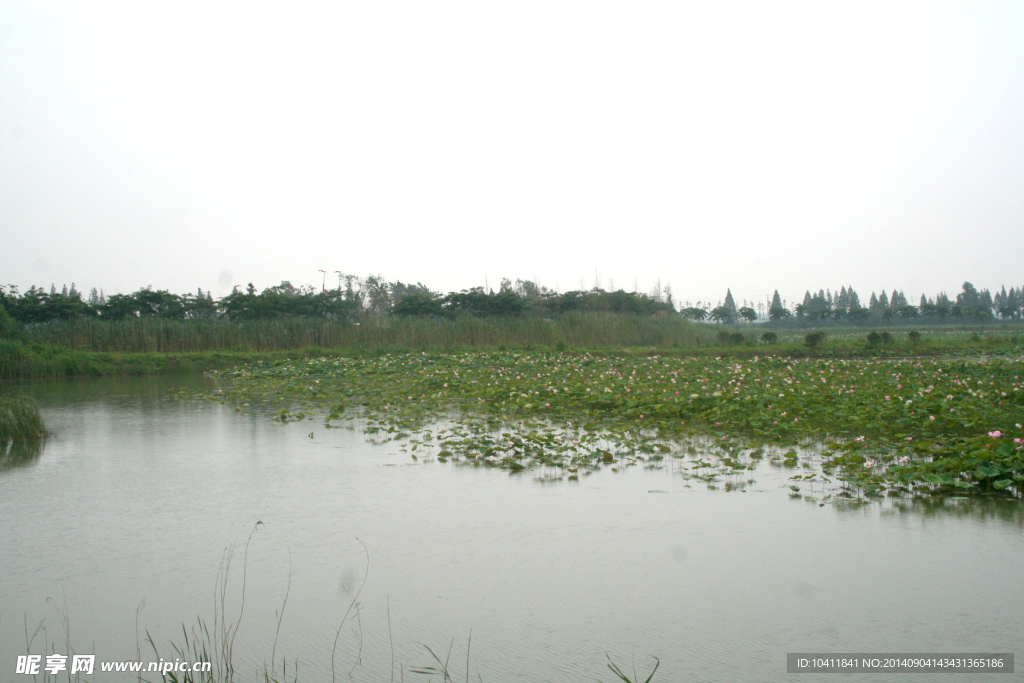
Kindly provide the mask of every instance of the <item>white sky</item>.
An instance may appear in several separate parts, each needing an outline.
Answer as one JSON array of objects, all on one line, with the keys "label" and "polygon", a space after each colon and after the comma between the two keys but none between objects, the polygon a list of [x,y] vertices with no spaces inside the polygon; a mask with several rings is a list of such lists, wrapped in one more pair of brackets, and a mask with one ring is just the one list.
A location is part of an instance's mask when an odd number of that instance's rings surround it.
[{"label": "white sky", "polygon": [[519,277],[564,290],[601,284],[646,291],[658,277],[682,300],[720,300],[729,286],[737,299],[764,300],[776,287],[786,299],[802,298],[804,290],[854,285],[865,302],[871,291],[903,289],[915,304],[922,291],[955,293],[965,279],[980,287],[1024,285],[1024,2],[882,3],[481,2],[183,3],[37,3],[0,1],[0,283],[132,291],[142,286],[226,294],[234,284],[319,283],[318,269],[384,276],[448,291]]}]

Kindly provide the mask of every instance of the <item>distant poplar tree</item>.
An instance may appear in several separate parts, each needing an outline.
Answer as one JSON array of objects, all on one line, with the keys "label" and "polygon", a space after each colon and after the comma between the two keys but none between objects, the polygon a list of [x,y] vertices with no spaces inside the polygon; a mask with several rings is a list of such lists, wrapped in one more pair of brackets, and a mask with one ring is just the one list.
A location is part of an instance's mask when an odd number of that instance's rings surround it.
[{"label": "distant poplar tree", "polygon": [[845,312],[849,310],[849,296],[845,286],[842,286],[835,298],[834,307],[837,310]]},{"label": "distant poplar tree", "polygon": [[736,312],[737,308],[735,302],[731,293],[731,289],[727,289],[727,294],[724,302],[722,305],[727,309],[732,312]]},{"label": "distant poplar tree", "polygon": [[775,289],[769,309],[774,309],[783,308],[783,304],[777,289]]}]

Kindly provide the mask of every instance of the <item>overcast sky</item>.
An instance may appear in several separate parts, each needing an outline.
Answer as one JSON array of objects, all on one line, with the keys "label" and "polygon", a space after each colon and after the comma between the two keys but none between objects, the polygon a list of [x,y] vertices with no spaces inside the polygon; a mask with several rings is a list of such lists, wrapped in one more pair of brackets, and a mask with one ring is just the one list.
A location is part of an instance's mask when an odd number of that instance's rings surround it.
[{"label": "overcast sky", "polygon": [[809,289],[854,285],[865,302],[871,291],[902,289],[915,303],[921,292],[958,291],[964,279],[988,288],[1024,283],[1024,2],[806,3],[475,1],[284,3],[35,3],[0,1],[0,283],[129,292],[143,286],[224,295],[236,284],[320,283],[319,270],[374,274],[448,291],[523,277],[566,290],[595,284],[647,291],[658,277],[681,300],[720,300],[729,286],[737,299],[763,301],[776,287],[790,301]]}]

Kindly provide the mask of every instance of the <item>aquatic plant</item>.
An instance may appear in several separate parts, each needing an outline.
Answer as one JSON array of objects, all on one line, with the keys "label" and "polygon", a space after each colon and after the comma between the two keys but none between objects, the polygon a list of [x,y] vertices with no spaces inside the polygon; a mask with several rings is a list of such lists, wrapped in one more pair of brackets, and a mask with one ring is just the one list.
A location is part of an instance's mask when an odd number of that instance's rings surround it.
[{"label": "aquatic plant", "polygon": [[0,396],[0,443],[10,440],[19,440],[39,438],[45,436],[45,427],[38,406],[28,398],[17,396]]},{"label": "aquatic plant", "polygon": [[[747,359],[520,352],[426,354],[388,354],[371,358],[323,358],[252,364],[214,375],[231,380],[209,397],[240,407],[272,406],[275,419],[287,422],[322,415],[327,426],[338,426],[359,418],[367,436],[381,440],[398,440],[409,455],[521,471],[529,466],[556,467],[571,480],[597,467],[684,456],[688,439],[711,438],[737,449],[773,448],[783,444],[824,442],[827,472],[859,492],[874,493],[887,489],[930,491],[991,491],[1020,495],[1024,474],[1021,452],[1024,436],[1024,363],[1019,359],[905,359],[896,361],[812,359],[766,356]],[[745,463],[729,455],[714,462],[717,474],[742,472]]]},{"label": "aquatic plant", "polygon": [[[639,683],[639,678],[636,673],[635,666],[635,662],[633,669],[633,677],[631,680],[611,659],[606,653],[608,661],[608,668],[622,681],[626,683]],[[660,660],[654,656],[655,661],[655,665],[651,672],[643,683],[650,683],[660,665]]]}]

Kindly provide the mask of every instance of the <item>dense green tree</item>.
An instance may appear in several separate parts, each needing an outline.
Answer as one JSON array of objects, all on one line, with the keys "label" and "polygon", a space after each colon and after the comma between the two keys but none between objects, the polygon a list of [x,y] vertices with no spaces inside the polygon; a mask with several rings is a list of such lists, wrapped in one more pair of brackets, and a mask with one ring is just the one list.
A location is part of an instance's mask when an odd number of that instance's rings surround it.
[{"label": "dense green tree", "polygon": [[728,307],[724,305],[720,305],[711,310],[710,315],[711,319],[721,323],[729,323],[734,322],[736,313]]},{"label": "dense green tree", "polygon": [[441,316],[445,312],[441,301],[423,293],[414,293],[403,297],[393,308],[393,313],[401,317],[414,316]]},{"label": "dense green tree", "polygon": [[10,293],[5,295],[5,307],[10,316],[21,325],[44,323],[93,316],[95,312],[78,296],[72,297],[66,294],[57,293],[56,288],[51,285],[51,292],[47,293],[43,288],[32,287],[19,297],[17,288],[12,288]]}]

